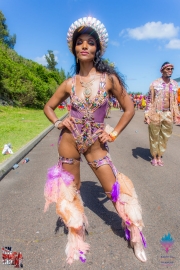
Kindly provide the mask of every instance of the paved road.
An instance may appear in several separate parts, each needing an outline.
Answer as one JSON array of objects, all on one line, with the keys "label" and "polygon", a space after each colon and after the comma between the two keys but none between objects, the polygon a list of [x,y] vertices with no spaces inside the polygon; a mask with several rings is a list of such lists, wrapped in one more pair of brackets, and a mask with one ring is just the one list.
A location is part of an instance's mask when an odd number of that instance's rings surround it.
[{"label": "paved road", "polygon": [[[132,250],[124,239],[124,235],[120,226],[121,220],[115,212],[111,202],[106,198],[98,181],[85,161],[81,165],[81,171],[82,185],[81,192],[89,222],[87,241],[92,246],[88,255],[86,264],[77,261],[70,267],[66,264],[64,251],[67,237],[63,227],[55,212],[55,205],[52,205],[47,213],[43,213],[44,203],[43,191],[47,169],[57,163],[57,145],[58,130],[54,129],[28,154],[30,161],[26,164],[19,163],[19,168],[10,171],[0,183],[0,208],[2,215],[0,235],[1,246],[11,246],[13,251],[22,252],[24,259],[24,270],[50,270],[65,269],[80,270],[85,269],[98,270],[102,269],[111,270],[127,269],[134,270],[146,269],[151,270],[165,268],[164,264],[176,270],[180,269],[180,212],[179,201],[180,187],[179,183],[180,145],[180,126],[174,126],[173,134],[168,142],[168,148],[164,157],[165,167],[154,167],[150,165],[150,158],[147,127],[143,122],[143,112],[137,111],[132,121],[114,143],[110,144],[110,153],[115,164],[119,170],[130,177],[133,181],[143,208],[143,214],[145,226],[144,231],[148,244],[147,251],[148,262],[144,264],[138,261],[133,254]],[[174,241],[172,248],[167,254],[161,246],[159,241],[169,232]],[[112,111],[111,117],[105,121],[114,127],[122,113],[118,111]],[[0,269],[10,269],[14,266],[0,265]]]}]

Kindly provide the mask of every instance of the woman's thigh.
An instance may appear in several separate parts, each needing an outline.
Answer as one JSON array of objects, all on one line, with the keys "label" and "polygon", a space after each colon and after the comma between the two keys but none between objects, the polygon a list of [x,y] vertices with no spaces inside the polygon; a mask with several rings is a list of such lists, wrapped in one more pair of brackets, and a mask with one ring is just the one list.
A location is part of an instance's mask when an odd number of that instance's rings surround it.
[{"label": "woman's thigh", "polygon": [[76,148],[76,144],[72,135],[70,132],[65,132],[63,133],[58,146],[58,151],[60,156],[65,158],[72,159],[74,159],[73,160],[72,164],[63,163],[63,169],[64,169],[70,173],[75,177],[75,180],[74,180],[78,190],[79,188],[80,190],[80,155]]},{"label": "woman's thigh", "polygon": [[[116,180],[115,176],[110,166],[111,165],[103,165],[97,168],[96,168],[91,165],[90,166],[91,168],[97,177],[101,184],[105,192],[110,192],[112,191],[112,187]],[[88,149],[88,150],[84,155],[87,161],[89,162],[93,162],[94,160],[98,160],[106,156],[107,155],[107,151],[104,147],[104,146],[99,143],[94,142],[96,143]],[[107,194],[109,198],[111,196]]]}]

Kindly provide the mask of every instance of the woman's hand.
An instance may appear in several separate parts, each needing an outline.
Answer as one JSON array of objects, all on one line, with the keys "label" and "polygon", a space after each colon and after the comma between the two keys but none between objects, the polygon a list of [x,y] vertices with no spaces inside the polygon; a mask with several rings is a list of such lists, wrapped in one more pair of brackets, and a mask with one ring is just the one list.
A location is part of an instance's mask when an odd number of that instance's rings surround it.
[{"label": "woman's hand", "polygon": [[63,129],[65,127],[70,131],[72,132],[74,129],[73,120],[72,122],[72,117],[68,117],[66,118],[60,123],[58,127],[61,129]]},{"label": "woman's hand", "polygon": [[108,133],[104,131],[102,131],[102,132],[99,136],[99,141],[102,143],[108,142],[112,142],[112,140]]}]

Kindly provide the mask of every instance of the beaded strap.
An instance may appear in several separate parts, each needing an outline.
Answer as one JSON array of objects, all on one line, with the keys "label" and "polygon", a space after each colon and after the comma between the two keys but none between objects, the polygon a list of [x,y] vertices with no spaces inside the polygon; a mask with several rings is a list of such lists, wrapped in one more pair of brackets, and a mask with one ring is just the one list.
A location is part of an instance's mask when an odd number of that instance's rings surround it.
[{"label": "beaded strap", "polygon": [[73,164],[75,160],[77,161],[81,161],[81,157],[77,159],[71,158],[67,158],[60,156],[59,157],[59,161],[62,165],[64,163],[67,164]]},{"label": "beaded strap", "polygon": [[88,164],[94,166],[92,167],[99,168],[101,166],[106,165],[110,165],[111,168],[116,178],[117,178],[117,176],[118,172],[116,168],[112,162],[112,161],[110,157],[109,152],[106,156],[98,160],[94,160],[93,162],[88,162]]}]

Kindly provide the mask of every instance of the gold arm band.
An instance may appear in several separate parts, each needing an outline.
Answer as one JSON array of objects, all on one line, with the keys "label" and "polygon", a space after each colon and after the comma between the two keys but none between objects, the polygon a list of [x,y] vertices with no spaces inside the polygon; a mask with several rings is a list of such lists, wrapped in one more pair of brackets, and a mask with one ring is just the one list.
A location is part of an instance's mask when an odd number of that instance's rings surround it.
[{"label": "gold arm band", "polygon": [[118,132],[114,130],[114,131],[109,134],[109,135],[111,138],[113,142],[117,137],[118,135]]}]

